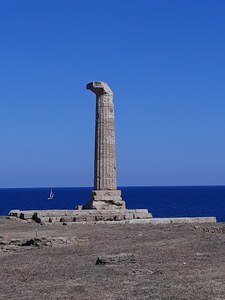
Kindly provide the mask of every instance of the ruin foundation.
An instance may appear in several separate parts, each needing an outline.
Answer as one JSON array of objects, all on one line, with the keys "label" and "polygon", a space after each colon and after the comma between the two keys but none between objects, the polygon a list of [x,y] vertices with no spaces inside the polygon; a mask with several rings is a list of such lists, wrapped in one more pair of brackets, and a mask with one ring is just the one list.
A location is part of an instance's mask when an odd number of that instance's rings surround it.
[{"label": "ruin foundation", "polygon": [[97,210],[36,210],[28,211],[12,210],[9,214],[9,218],[17,219],[23,221],[21,222],[28,223],[34,221],[43,225],[59,223],[64,225],[81,224],[86,224],[84,223],[93,224],[109,224],[154,224],[164,224],[187,223],[216,223],[216,217],[197,217],[163,218],[152,218],[151,213],[150,215],[146,209],[127,210],[119,209],[117,210],[103,210],[105,211]]},{"label": "ruin foundation", "polygon": [[97,210],[91,209],[93,210],[80,209],[83,207],[78,207],[78,209],[72,210],[29,210],[25,211],[15,210],[10,211],[9,216],[15,218],[15,217],[29,222],[32,220],[42,224],[59,222],[64,223],[78,223],[82,222],[95,223],[101,221],[119,221],[139,219],[148,219],[153,216],[149,213],[147,209],[139,209],[129,210],[125,209],[101,210]]}]

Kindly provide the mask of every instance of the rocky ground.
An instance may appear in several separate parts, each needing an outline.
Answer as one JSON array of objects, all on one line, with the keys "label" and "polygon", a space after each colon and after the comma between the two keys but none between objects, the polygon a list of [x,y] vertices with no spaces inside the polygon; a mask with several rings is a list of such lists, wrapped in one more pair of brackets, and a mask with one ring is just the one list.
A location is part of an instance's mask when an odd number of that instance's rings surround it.
[{"label": "rocky ground", "polygon": [[11,220],[1,217],[0,222],[0,299],[77,299],[161,299],[183,299],[214,300],[225,299],[225,224],[221,223],[201,224],[176,224],[164,225],[140,224],[114,225],[104,224],[86,225],[80,224],[66,225],[58,224],[40,225],[32,222],[28,223],[17,219]]}]

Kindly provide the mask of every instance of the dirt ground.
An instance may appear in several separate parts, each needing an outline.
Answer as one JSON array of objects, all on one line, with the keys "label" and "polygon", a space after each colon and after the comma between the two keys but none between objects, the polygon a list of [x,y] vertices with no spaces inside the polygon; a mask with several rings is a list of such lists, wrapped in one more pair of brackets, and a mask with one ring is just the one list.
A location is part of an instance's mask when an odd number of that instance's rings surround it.
[{"label": "dirt ground", "polygon": [[[75,243],[60,246],[32,247],[21,247],[0,251],[0,299],[55,299],[115,299],[119,300],[126,299],[183,299],[214,300],[225,299],[225,223],[197,224],[173,224],[169,225],[135,224],[117,224],[113,225],[105,224],[86,225],[80,224],[66,225],[59,224],[41,225],[34,223],[25,224],[19,221],[0,218],[0,233],[1,239],[27,239],[36,237],[65,237],[69,239],[75,238]],[[96,265],[97,258],[102,255],[122,254],[133,254],[137,262],[124,261],[103,265]]]}]

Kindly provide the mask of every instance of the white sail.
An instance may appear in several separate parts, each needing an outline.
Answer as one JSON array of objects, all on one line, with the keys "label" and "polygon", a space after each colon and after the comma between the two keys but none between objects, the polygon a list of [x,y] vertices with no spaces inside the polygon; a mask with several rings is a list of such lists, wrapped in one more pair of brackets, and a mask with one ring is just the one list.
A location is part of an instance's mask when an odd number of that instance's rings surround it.
[{"label": "white sail", "polygon": [[53,199],[54,195],[53,191],[51,190],[53,189],[51,189],[48,199]]}]

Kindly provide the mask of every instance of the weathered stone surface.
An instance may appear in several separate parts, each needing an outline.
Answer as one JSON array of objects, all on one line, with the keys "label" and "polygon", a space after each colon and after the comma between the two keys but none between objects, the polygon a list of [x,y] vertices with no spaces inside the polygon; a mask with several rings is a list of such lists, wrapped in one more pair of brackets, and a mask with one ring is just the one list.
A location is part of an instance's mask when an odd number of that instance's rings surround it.
[{"label": "weathered stone surface", "polygon": [[22,211],[20,215],[20,218],[24,220],[31,219],[32,219],[33,215],[33,212],[31,211]]},{"label": "weathered stone surface", "polygon": [[94,190],[91,195],[91,198],[87,206],[89,208],[98,210],[120,208],[125,209],[125,203],[121,197],[121,192],[117,190],[116,177],[116,166],[115,143],[114,114],[113,92],[109,87],[107,83],[100,81],[95,81],[87,84],[87,88],[96,94],[96,114],[95,137],[95,150],[94,173]]},{"label": "weathered stone surface", "polygon": [[136,263],[136,259],[134,255],[130,253],[119,253],[121,254],[111,255],[102,255],[98,257],[96,261],[96,265],[110,265],[114,264],[129,263]]},{"label": "weathered stone surface", "polygon": [[225,232],[225,226],[220,227],[210,226],[211,227],[207,227],[203,228],[203,231],[207,233],[217,234],[219,233],[224,234]]},{"label": "weathered stone surface", "polygon": [[34,247],[40,248],[45,247],[59,247],[71,245],[86,245],[89,241],[89,239],[85,237],[86,238],[78,238],[77,236],[72,236],[74,237],[43,237],[37,238],[39,237],[28,239],[8,239],[0,238],[0,252],[17,251],[22,249],[23,248],[31,249]]},{"label": "weathered stone surface", "polygon": [[78,211],[74,209],[75,210],[34,210],[30,212],[36,213],[40,217],[48,217],[65,216],[70,216],[75,215],[79,212]]},{"label": "weathered stone surface", "polygon": [[[24,219],[18,219],[27,223],[33,220],[39,223],[43,224],[59,222],[65,223],[72,222],[89,222],[108,221],[112,221],[127,220],[137,218],[148,218],[153,217],[148,212],[148,210],[144,209],[131,210],[123,209],[110,209],[110,206],[108,209],[98,210],[57,210],[53,210],[19,211],[18,216]],[[16,219],[18,218],[9,216],[11,218]]]},{"label": "weathered stone surface", "polygon": [[[217,222],[216,217],[181,217],[177,218],[155,218],[149,219],[149,223],[156,224],[166,224],[189,223],[213,223]],[[134,221],[135,223],[135,220],[131,220]]]},{"label": "weathered stone surface", "polygon": [[16,217],[20,218],[18,217],[20,217],[20,212],[21,214],[20,210],[12,210],[9,212],[9,216]]},{"label": "weathered stone surface", "polygon": [[[30,216],[31,219],[24,220],[20,219],[21,221],[30,222],[32,219],[41,224],[49,224],[57,222],[66,223],[68,224],[73,223],[109,223],[116,224],[120,223],[129,224],[155,224],[196,223],[216,223],[216,217],[202,217],[160,218],[152,218],[152,216],[147,209],[136,209],[132,210],[122,209],[109,209],[107,210],[83,210],[79,211],[75,210],[68,211],[70,210],[57,210],[57,216],[52,216],[53,212],[52,210],[47,210],[43,211],[43,209],[39,215],[39,211],[20,211],[18,215],[26,216]],[[16,217],[9,217],[14,219]]]},{"label": "weathered stone surface", "polygon": [[83,209],[83,205],[78,205],[74,208],[79,211]]}]

